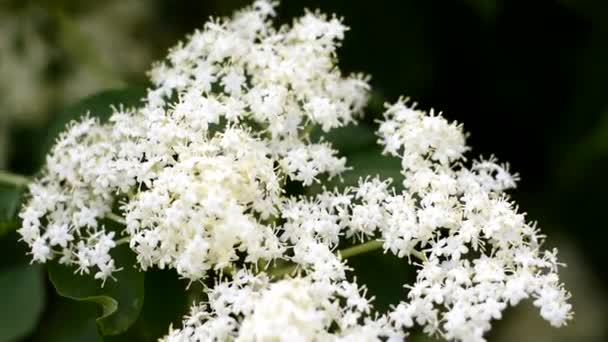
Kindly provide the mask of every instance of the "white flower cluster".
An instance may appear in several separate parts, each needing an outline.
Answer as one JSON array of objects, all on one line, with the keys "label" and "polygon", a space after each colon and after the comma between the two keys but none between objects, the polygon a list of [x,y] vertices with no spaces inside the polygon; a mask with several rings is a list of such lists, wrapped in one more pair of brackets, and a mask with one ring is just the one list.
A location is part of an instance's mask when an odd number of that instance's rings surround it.
[{"label": "white flower cluster", "polygon": [[[208,269],[225,269],[238,259],[237,252],[245,252],[248,263],[277,258],[284,253],[271,222],[278,217],[278,209],[283,201],[281,185],[288,178],[309,185],[322,173],[331,177],[345,170],[345,162],[329,144],[310,142],[308,130],[315,124],[327,130],[352,122],[366,102],[368,85],[361,76],[343,77],[335,66],[335,50],[346,29],[339,20],[308,12],[291,26],[274,29],[268,19],[275,11],[271,2],[260,1],[231,19],[207,23],[204,31],[193,34],[188,42],[171,49],[167,63],[158,64],[150,73],[155,86],[150,90],[143,107],[127,110],[117,109],[105,125],[91,119],[74,125],[60,138],[50,156],[43,176],[32,187],[32,199],[23,210],[24,225],[20,232],[33,249],[34,259],[42,262],[61,254],[60,262],[80,264],[76,246],[96,250],[98,219],[111,212],[116,193],[123,199],[129,243],[143,269],[152,266],[175,268],[181,275],[194,280],[203,278]],[[51,236],[57,223],[66,237],[58,249]],[[107,248],[106,254],[81,266],[85,273],[91,265],[103,268],[100,260],[111,261]],[[98,276],[104,279],[111,274],[113,267],[105,267]]]},{"label": "white flower cluster", "polygon": [[[44,173],[30,188],[32,197],[22,210],[23,227],[19,230],[35,261],[43,262],[58,257],[61,263],[77,265],[77,270],[105,280],[117,269],[109,252],[119,243],[128,242],[142,270],[152,267],[175,269],[178,274],[193,281],[220,274],[205,303],[194,306],[182,329],[171,330],[165,341],[235,340],[240,341],[365,341],[402,339],[416,323],[429,334],[440,334],[450,340],[483,341],[492,319],[499,319],[505,307],[531,297],[544,318],[559,327],[572,316],[567,293],[558,280],[556,251],[541,251],[542,238],[503,192],[515,186],[517,178],[492,158],[465,165],[464,154],[468,149],[462,127],[432,113],[420,112],[402,100],[388,107],[378,131],[385,153],[402,159],[403,190],[398,193],[387,179],[365,178],[355,187],[298,197],[285,192],[286,182],[301,182],[305,187],[348,170],[345,161],[326,141],[311,142],[310,129],[316,126],[324,132],[355,121],[366,102],[368,86],[362,75],[342,76],[335,64],[335,52],[347,28],[339,20],[309,11],[290,26],[273,28],[274,3],[258,1],[230,19],[213,21],[171,50],[167,62],[156,65],[151,74],[154,85],[140,108],[115,110],[107,124],[86,118],[61,136],[48,159]],[[402,301],[383,316],[374,312],[363,288],[347,277],[349,269],[342,257],[376,245],[416,265],[419,274]],[[125,218],[125,227],[117,232],[103,227],[100,220],[119,211]],[[335,252],[344,238],[368,244]]]},{"label": "white flower cluster", "polygon": [[[490,320],[499,319],[508,304],[514,305],[524,298],[534,297],[543,317],[555,326],[562,326],[571,316],[571,305],[566,302],[569,296],[560,283],[557,274],[558,264],[555,251],[540,251],[541,238],[534,226],[526,223],[524,215],[518,212],[503,191],[514,186],[517,176],[510,175],[506,166],[497,165],[493,159],[473,163],[470,169],[460,164],[467,149],[461,127],[433,114],[427,115],[401,101],[389,107],[379,130],[385,152],[401,158],[405,180],[403,193],[395,196],[386,193],[384,209],[387,222],[379,224],[385,248],[399,255],[409,255],[414,248],[424,252],[415,284],[409,286],[408,301],[399,304],[389,316],[396,326],[410,328],[415,322],[423,326],[428,333],[442,332],[446,338],[467,341],[484,341],[483,334],[490,329]],[[384,187],[374,193],[372,203],[376,203]]]},{"label": "white flower cluster", "polygon": [[91,268],[96,272],[94,277],[104,280],[111,275],[115,268],[114,260],[110,257],[109,252],[116,245],[113,239],[115,232],[107,232],[97,219],[111,212],[114,192],[107,186],[112,180],[107,178],[113,176],[104,171],[106,165],[111,162],[114,148],[110,141],[108,128],[100,125],[96,119],[86,118],[79,123],[74,124],[61,136],[46,160],[46,169],[44,175],[29,187],[31,199],[21,211],[22,226],[19,230],[23,240],[31,246],[33,261],[44,262],[60,254],[60,263],[76,264],[80,273],[89,273]]},{"label": "white flower cluster", "polygon": [[209,294],[209,303],[194,306],[182,329],[172,331],[161,341],[166,342],[199,341],[369,341],[402,341],[404,335],[393,331],[385,319],[370,319],[371,305],[364,295],[364,289],[358,288],[356,284],[345,281],[334,283],[319,281],[314,281],[307,277],[291,278],[272,282],[263,274],[255,276],[241,270],[231,282],[218,284]]},{"label": "white flower cluster", "polygon": [[210,267],[220,269],[231,266],[233,261],[238,260],[237,251],[243,251],[247,254],[246,262],[255,262],[260,259],[269,260],[280,257],[283,251],[272,227],[261,222],[275,214],[280,192],[279,182],[267,146],[251,137],[247,132],[239,129],[228,128],[222,134],[218,134],[206,144],[190,146],[179,153],[179,162],[159,173],[150,190],[143,191],[125,206],[127,213],[127,230],[131,237],[131,244],[143,269],[153,265],[164,267],[168,265],[175,267],[180,274],[191,279],[201,279]]}]

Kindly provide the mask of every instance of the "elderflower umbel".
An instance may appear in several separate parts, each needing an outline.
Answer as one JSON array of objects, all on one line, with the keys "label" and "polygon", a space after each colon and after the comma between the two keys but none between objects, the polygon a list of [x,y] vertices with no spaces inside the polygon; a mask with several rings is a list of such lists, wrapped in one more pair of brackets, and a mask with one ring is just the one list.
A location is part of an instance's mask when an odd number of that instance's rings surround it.
[{"label": "elderflower umbel", "polygon": [[162,341],[166,342],[183,341],[206,341],[210,340],[225,341],[232,340],[241,342],[254,341],[382,341],[387,339],[398,341],[403,340],[403,335],[395,331],[382,319],[373,319],[370,315],[371,306],[363,291],[355,284],[345,281],[336,282],[314,281],[307,277],[280,280],[272,283],[265,276],[254,276],[240,271],[231,282],[218,284],[209,294],[209,303],[194,306],[182,329],[172,330]]},{"label": "elderflower umbel", "polygon": [[[80,244],[92,248],[87,237],[97,235],[98,220],[111,211],[116,194],[120,195],[127,226],[125,232],[143,270],[151,266],[175,268],[179,274],[193,280],[203,278],[208,270],[230,267],[238,258],[237,251],[246,253],[245,261],[255,265],[259,259],[270,260],[281,256],[284,250],[271,222],[279,216],[278,209],[283,201],[281,186],[287,178],[309,185],[322,173],[333,176],[345,170],[345,162],[329,144],[310,142],[308,128],[315,124],[327,130],[352,122],[366,102],[368,85],[361,75],[344,77],[335,66],[334,53],[346,28],[336,19],[309,12],[290,27],[274,28],[268,18],[275,13],[273,4],[260,0],[249,9],[238,13],[230,20],[209,21],[205,28],[171,50],[166,62],[157,64],[150,74],[155,87],[150,90],[142,107],[130,109],[117,108],[108,123],[102,124],[92,119],[76,125],[60,138],[48,162],[44,176],[31,188],[43,191],[40,195],[32,190],[32,198],[21,214],[26,221],[20,232],[31,246],[38,236],[34,260],[45,261],[58,254],[64,263],[78,263],[74,249]],[[71,239],[59,250],[48,242],[47,232],[56,223],[66,226]],[[87,262],[81,268],[85,274],[92,265],[101,270],[101,263]]]},{"label": "elderflower umbel", "polygon": [[[411,327],[415,322],[423,326],[429,334],[441,330],[446,338],[467,341],[483,341],[483,334],[490,329],[490,320],[500,318],[508,304],[515,305],[522,299],[532,297],[536,299],[534,304],[540,307],[541,315],[555,326],[562,326],[571,316],[571,305],[567,303],[569,295],[560,284],[556,273],[558,266],[554,253],[540,250],[541,238],[534,226],[526,222],[524,215],[518,212],[503,191],[514,186],[517,176],[510,175],[506,165],[498,165],[493,159],[476,162],[469,168],[463,165],[463,153],[467,148],[464,143],[465,138],[460,126],[448,122],[440,116],[419,111],[400,101],[389,106],[379,130],[380,142],[384,144],[386,153],[400,157],[402,161],[405,189],[402,194],[386,196],[387,217],[401,224],[380,224],[389,229],[385,231],[380,228],[385,248],[399,255],[408,255],[412,248],[423,251],[423,260],[418,264],[419,270],[415,284],[409,286],[408,301],[401,302],[390,315],[395,327]],[[394,198],[400,196],[398,211],[393,209]]]},{"label": "elderflower umbel", "polygon": [[[22,211],[21,237],[30,247],[34,261],[45,262],[58,257],[61,263],[75,265],[76,272],[93,273],[103,281],[117,269],[110,251],[119,243],[127,241],[142,271],[152,267],[175,269],[179,275],[195,282],[211,275],[216,284],[207,289],[208,301],[195,305],[179,330],[171,328],[164,341],[234,340],[239,341],[297,340],[340,341],[402,340],[416,324],[428,333],[459,341],[480,341],[506,308],[530,297],[551,325],[562,326],[572,315],[567,293],[559,281],[556,252],[541,250],[542,237],[517,209],[504,191],[514,187],[518,178],[493,158],[466,163],[464,153],[468,151],[462,126],[445,120],[441,115],[419,111],[404,100],[388,105],[377,134],[386,154],[401,159],[404,190],[396,191],[390,179],[364,177],[357,186],[300,196],[285,193],[287,182],[299,182],[305,187],[348,170],[347,161],[325,140],[313,141],[309,132],[314,126],[324,132],[354,122],[366,103],[368,87],[364,76],[343,76],[335,64],[336,50],[347,29],[338,18],[308,11],[290,26],[273,27],[274,2],[258,1],[230,19],[214,20],[169,51],[169,56],[149,73],[154,84],[139,108],[116,108],[107,124],[88,118],[72,125],[59,139],[40,178],[30,186],[31,198]],[[402,300],[384,314],[376,313],[363,287],[347,276],[350,269],[337,248],[344,239],[375,244],[412,264],[417,270],[416,282],[407,286]],[[118,213],[125,216],[125,228],[110,230],[101,223],[104,216]]]}]

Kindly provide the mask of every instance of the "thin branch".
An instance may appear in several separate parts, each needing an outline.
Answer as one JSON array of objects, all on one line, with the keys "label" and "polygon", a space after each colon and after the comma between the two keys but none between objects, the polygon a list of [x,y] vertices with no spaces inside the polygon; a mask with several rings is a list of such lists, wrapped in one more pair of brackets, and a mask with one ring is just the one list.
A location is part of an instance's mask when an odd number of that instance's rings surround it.
[{"label": "thin branch", "polygon": [[12,185],[16,187],[21,187],[25,186],[29,184],[31,180],[28,178],[22,175],[12,173],[5,171],[0,171],[0,183],[8,185]]},{"label": "thin branch", "polygon": [[[382,248],[383,244],[380,240],[371,240],[364,243],[349,247],[338,251],[337,253],[340,259],[345,259],[361,254],[363,254],[377,250]],[[281,267],[270,270],[269,274],[271,278],[276,279],[284,277],[284,276],[293,274],[298,268],[298,264],[292,264],[290,265]],[[426,257],[424,253],[414,250],[410,255],[422,261],[426,261]]]},{"label": "thin branch", "polygon": [[131,238],[130,236],[126,236],[128,237],[124,237],[115,241],[117,247],[118,246],[124,244],[126,244],[130,242]]},{"label": "thin branch", "polygon": [[126,220],[122,217],[118,215],[113,213],[106,214],[106,218],[122,225],[125,225],[126,227]]},{"label": "thin branch", "polygon": [[360,244],[344,249],[338,251],[338,254],[342,260],[356,255],[365,253],[373,251],[381,248],[383,244],[380,240],[372,240],[367,242]]},{"label": "thin branch", "polygon": [[291,264],[291,265],[279,267],[279,268],[272,269],[269,271],[269,275],[271,279],[278,279],[282,278],[287,275],[291,275],[297,270],[298,266],[297,264]]}]

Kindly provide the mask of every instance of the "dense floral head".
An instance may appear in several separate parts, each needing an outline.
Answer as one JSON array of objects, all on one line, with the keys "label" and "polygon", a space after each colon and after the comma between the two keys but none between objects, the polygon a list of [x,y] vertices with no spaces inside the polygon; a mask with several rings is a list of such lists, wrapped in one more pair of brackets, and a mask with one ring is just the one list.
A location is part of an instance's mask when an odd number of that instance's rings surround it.
[{"label": "dense floral head", "polygon": [[[526,221],[504,191],[515,186],[518,177],[492,158],[467,164],[464,154],[469,150],[461,125],[449,122],[439,115],[422,111],[402,100],[388,105],[377,134],[387,156],[400,158],[404,180],[402,190],[395,190],[390,179],[365,177],[356,186],[313,193],[313,184],[347,171],[347,163],[329,143],[313,140],[310,133],[315,127],[324,132],[356,121],[367,100],[369,86],[361,75],[343,76],[336,65],[336,50],[347,28],[336,18],[309,11],[290,26],[273,27],[274,3],[259,0],[230,19],[214,20],[172,49],[166,61],[157,64],[150,73],[153,84],[140,108],[116,109],[107,124],[88,118],[68,128],[49,155],[44,173],[30,188],[31,198],[22,211],[23,227],[19,230],[35,261],[45,262],[58,256],[61,263],[74,264],[81,273],[93,272],[103,281],[123,265],[115,265],[110,252],[117,244],[128,242],[142,271],[151,267],[170,268],[193,282],[212,276],[216,284],[208,289],[208,302],[194,306],[182,329],[172,329],[165,341],[238,340],[373,340],[402,339],[414,325],[422,326],[425,332],[463,341],[482,341],[492,319],[499,319],[505,307],[533,297],[543,317],[558,327],[572,317],[567,293],[558,280],[556,252],[543,251],[537,229]],[[375,246],[406,260],[419,272],[400,302],[384,315],[375,312],[363,288],[349,278],[346,256]],[[111,230],[99,223],[104,216],[124,215],[124,228]],[[298,182],[308,191],[307,196],[292,195],[285,189],[288,182]],[[366,244],[336,253],[337,246],[347,240]]]},{"label": "dense floral head", "polygon": [[[346,170],[345,162],[328,143],[310,141],[309,132],[315,125],[327,130],[352,122],[365,105],[369,86],[360,75],[343,77],[335,64],[335,51],[347,28],[337,19],[309,12],[290,27],[275,28],[269,20],[274,13],[274,3],[259,1],[230,19],[214,20],[172,49],[166,61],[157,64],[150,73],[154,87],[150,89],[142,107],[128,110],[117,109],[106,125],[90,119],[74,125],[59,139],[48,160],[44,175],[32,188],[32,199],[23,211],[24,225],[21,232],[26,242],[32,245],[34,259],[43,262],[59,254],[63,263],[79,263],[78,255],[82,248],[99,250],[83,269],[87,274],[89,267],[108,265],[110,248],[98,248],[98,220],[108,214],[117,203],[115,194],[120,195],[127,225],[125,232],[143,270],[151,266],[175,268],[181,275],[194,280],[203,278],[208,270],[230,267],[238,258],[237,251],[247,251],[245,261],[251,263],[280,257],[284,251],[271,222],[277,218],[283,201],[281,185],[288,179],[310,185],[322,174],[332,177]],[[105,267],[101,278],[111,275],[112,267]]]},{"label": "dense floral head", "polygon": [[219,284],[209,294],[209,303],[193,307],[190,316],[185,320],[183,329],[173,330],[164,338],[164,342],[187,341],[276,341],[370,341],[384,339],[402,341],[404,335],[392,329],[386,320],[373,320],[369,318],[371,307],[363,292],[356,284],[346,281],[341,281],[336,283],[317,281],[304,277],[280,280],[272,283],[263,274],[256,276],[240,271],[231,282]]}]

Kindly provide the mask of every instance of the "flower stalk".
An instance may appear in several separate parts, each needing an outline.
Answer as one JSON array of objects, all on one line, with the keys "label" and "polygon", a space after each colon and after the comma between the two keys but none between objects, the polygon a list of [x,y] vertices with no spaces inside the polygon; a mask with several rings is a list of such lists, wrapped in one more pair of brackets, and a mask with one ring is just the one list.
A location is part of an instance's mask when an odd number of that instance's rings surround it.
[{"label": "flower stalk", "polygon": [[23,187],[30,183],[30,179],[22,175],[11,173],[7,171],[4,171],[0,170],[0,184],[10,185],[16,187]]}]

